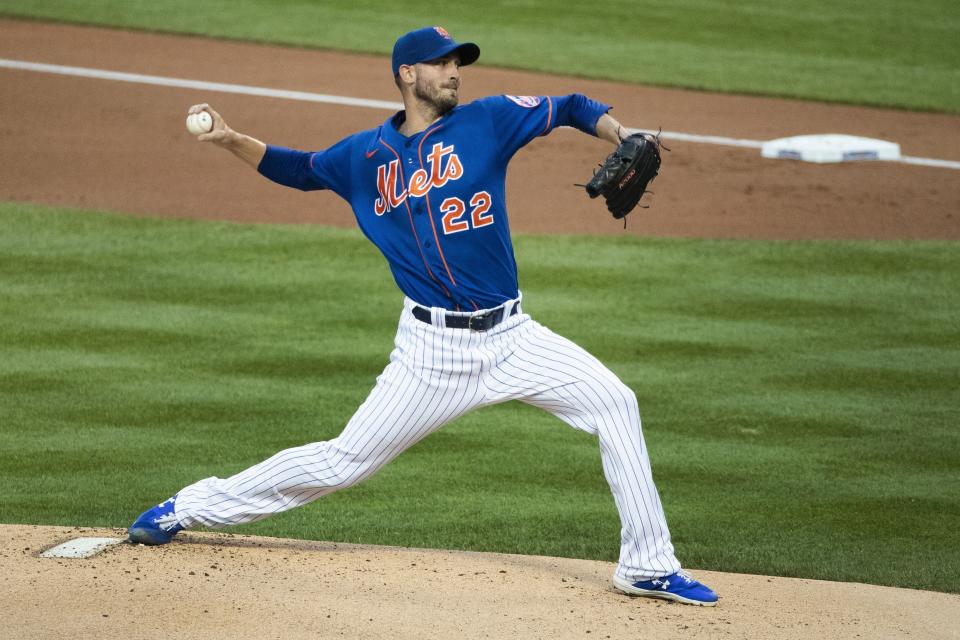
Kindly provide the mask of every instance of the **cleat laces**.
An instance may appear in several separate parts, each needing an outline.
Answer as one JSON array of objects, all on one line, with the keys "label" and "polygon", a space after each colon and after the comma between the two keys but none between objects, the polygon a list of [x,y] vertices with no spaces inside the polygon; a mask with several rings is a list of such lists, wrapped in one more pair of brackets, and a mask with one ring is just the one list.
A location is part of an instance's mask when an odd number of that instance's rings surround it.
[{"label": "cleat laces", "polygon": [[688,573],[682,569],[675,574],[681,578],[687,583],[691,583],[695,582],[694,578]]}]

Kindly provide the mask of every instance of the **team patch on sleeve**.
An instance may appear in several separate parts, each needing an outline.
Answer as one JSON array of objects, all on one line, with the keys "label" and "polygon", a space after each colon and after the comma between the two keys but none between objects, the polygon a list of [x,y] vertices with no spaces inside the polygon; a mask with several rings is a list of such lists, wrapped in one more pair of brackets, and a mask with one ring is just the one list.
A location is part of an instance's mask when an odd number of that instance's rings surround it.
[{"label": "team patch on sleeve", "polygon": [[530,108],[538,106],[542,100],[538,97],[534,96],[522,96],[506,95],[504,96],[521,107]]}]

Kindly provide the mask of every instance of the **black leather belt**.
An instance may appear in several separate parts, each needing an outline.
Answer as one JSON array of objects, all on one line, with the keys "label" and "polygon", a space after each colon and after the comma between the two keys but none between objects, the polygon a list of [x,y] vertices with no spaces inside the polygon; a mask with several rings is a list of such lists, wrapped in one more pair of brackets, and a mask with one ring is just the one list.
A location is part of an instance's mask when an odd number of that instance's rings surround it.
[{"label": "black leather belt", "polygon": [[[447,313],[445,317],[445,324],[446,328],[468,329],[480,332],[489,330],[507,318],[517,314],[519,305],[514,303],[509,314],[504,315],[505,307],[499,307],[486,313],[466,316]],[[414,305],[412,312],[417,319],[428,324],[432,324],[432,317],[430,309]]]}]

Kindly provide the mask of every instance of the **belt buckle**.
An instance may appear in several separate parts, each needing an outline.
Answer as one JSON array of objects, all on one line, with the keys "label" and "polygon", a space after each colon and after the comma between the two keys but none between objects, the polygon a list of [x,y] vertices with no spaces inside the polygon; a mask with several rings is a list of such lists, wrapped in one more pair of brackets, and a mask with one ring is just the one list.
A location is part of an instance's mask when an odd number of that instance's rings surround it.
[{"label": "belt buckle", "polygon": [[495,312],[490,312],[481,315],[469,316],[468,323],[468,328],[473,331],[482,332],[489,330],[493,326],[492,322],[488,324],[488,320],[493,316]]}]

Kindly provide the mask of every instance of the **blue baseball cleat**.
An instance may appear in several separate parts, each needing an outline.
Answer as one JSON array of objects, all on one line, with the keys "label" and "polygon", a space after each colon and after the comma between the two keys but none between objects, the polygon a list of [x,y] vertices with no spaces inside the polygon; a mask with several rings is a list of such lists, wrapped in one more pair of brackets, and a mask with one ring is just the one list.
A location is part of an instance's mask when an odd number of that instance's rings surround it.
[{"label": "blue baseball cleat", "polygon": [[150,545],[159,545],[169,543],[176,534],[185,528],[176,520],[174,508],[176,495],[167,500],[142,513],[128,529],[129,542]]},{"label": "blue baseball cleat", "polygon": [[695,580],[684,571],[680,571],[671,575],[644,581],[631,582],[616,575],[613,578],[613,583],[616,588],[630,595],[651,597],[665,599],[687,604],[703,606],[716,606],[718,599],[717,594],[710,588]]}]

